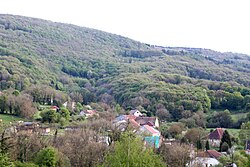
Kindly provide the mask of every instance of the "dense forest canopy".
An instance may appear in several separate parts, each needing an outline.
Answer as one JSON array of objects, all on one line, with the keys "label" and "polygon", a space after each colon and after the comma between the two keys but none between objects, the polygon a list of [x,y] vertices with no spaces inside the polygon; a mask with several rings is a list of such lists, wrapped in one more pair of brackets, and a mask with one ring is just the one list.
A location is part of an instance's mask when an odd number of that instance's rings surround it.
[{"label": "dense forest canopy", "polygon": [[[157,115],[164,120],[173,121],[197,117],[202,113],[207,113],[212,110],[225,110],[245,112],[250,110],[250,56],[236,53],[221,53],[207,49],[157,46],[142,43],[120,36],[93,29],[20,16],[8,15],[0,15],[0,90],[5,93],[0,95],[1,112],[20,113],[20,107],[15,109],[9,107],[12,99],[17,105],[26,99],[39,103],[45,103],[50,102],[52,97],[59,106],[68,99],[85,104],[96,102],[102,102],[114,107],[118,104],[125,109],[138,108],[148,115]],[[8,90],[15,90],[21,92],[21,96],[17,98]]]}]

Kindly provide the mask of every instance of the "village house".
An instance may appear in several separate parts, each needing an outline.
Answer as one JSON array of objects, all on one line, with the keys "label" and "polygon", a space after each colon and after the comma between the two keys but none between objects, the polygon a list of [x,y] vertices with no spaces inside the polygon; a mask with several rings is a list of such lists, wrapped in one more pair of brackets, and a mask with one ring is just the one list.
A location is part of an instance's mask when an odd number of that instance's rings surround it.
[{"label": "village house", "polygon": [[39,123],[35,122],[22,122],[20,123],[19,123],[16,125],[15,126],[17,132],[22,132],[20,131],[25,132],[31,134],[31,133],[38,132],[39,126],[40,126]]},{"label": "village house", "polygon": [[131,126],[138,135],[142,136],[145,143],[155,147],[159,149],[161,136],[160,132],[155,128],[159,128],[159,121],[157,117],[143,117],[143,115],[137,110],[131,110],[129,115],[121,115],[117,117],[113,120],[113,126],[117,128],[121,131],[125,131],[129,125],[130,126]]},{"label": "village house", "polygon": [[223,155],[219,152],[215,150],[208,150],[206,151],[198,152],[194,160],[191,161],[188,166],[191,167],[196,166],[194,165],[198,165],[204,167],[208,167],[215,166],[219,164],[219,160],[218,159]]},{"label": "village house", "polygon": [[60,108],[56,106],[51,106],[50,109],[55,111],[59,111]]},{"label": "village house", "polygon": [[42,126],[40,127],[39,128],[39,133],[40,131],[42,135],[48,135],[51,131],[50,127],[46,126]]},{"label": "village house", "polygon": [[159,128],[159,121],[157,117],[138,117],[134,120],[142,126],[143,125],[147,125],[151,126],[155,128]]},{"label": "village house", "polygon": [[209,134],[208,137],[210,145],[215,147],[219,147],[222,136],[223,136],[224,130],[223,128],[217,128]]},{"label": "village house", "polygon": [[140,111],[135,109],[136,110],[132,110],[128,113],[131,115],[135,115],[133,116],[139,117],[143,115]]},{"label": "village house", "polygon": [[50,133],[50,127],[45,126],[41,126],[38,122],[20,122],[14,126],[14,130],[15,128],[14,132],[18,133],[19,132],[24,132],[28,134],[37,133],[41,133],[42,135],[46,135]]},{"label": "village house", "polygon": [[147,125],[144,125],[140,127],[139,132],[142,133],[143,137],[144,135],[144,140],[146,144],[150,145],[156,148],[159,148],[160,147],[161,135],[159,131],[151,126]]},{"label": "village house", "polygon": [[99,116],[98,115],[98,114],[96,110],[83,110],[85,111],[81,111],[79,115],[81,116],[85,116],[86,118],[93,117],[95,115]]}]

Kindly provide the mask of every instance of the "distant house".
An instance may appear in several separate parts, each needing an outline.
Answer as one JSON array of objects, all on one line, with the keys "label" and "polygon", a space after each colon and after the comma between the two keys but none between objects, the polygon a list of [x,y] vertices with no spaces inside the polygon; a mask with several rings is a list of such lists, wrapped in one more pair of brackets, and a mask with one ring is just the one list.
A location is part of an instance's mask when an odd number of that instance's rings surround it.
[{"label": "distant house", "polygon": [[205,157],[219,159],[220,155],[221,157],[222,155],[223,154],[215,150],[206,150],[208,151],[199,152],[197,155],[197,157]]},{"label": "distant house", "polygon": [[83,110],[85,111],[81,111],[80,114],[81,116],[85,115],[88,119],[88,117],[93,117],[94,115],[98,115],[97,111],[95,110]]},{"label": "distant house", "polygon": [[220,145],[220,142],[224,132],[224,129],[220,128],[216,128],[215,130],[210,133],[208,137],[209,139],[210,145],[217,147]]},{"label": "distant house", "polygon": [[50,133],[50,127],[45,126],[41,126],[38,122],[22,122],[18,123],[18,124],[13,127],[15,127],[15,131],[16,133],[21,132],[25,132],[27,134],[38,133],[42,133],[40,134],[45,135],[49,133]]},{"label": "distant house", "polygon": [[141,113],[137,110],[131,110],[129,115],[121,115],[117,117],[113,120],[113,126],[117,128],[121,131],[125,131],[128,126],[132,127],[137,134],[143,137],[143,141],[144,140],[146,144],[148,144],[157,148],[159,148],[161,139],[161,135],[159,131],[155,128],[159,128],[159,122],[157,117],[143,117]]},{"label": "distant house", "polygon": [[68,104],[68,102],[67,100],[64,104],[63,102],[63,106],[66,108]]},{"label": "distant house", "polygon": [[146,143],[147,144],[148,144],[155,147],[155,148],[159,148],[160,146],[160,141],[161,135],[159,131],[151,126],[147,125],[143,125],[143,127],[142,125],[139,131],[139,133],[143,133],[145,135],[144,140]]},{"label": "distant house", "polygon": [[46,135],[50,133],[51,131],[50,127],[43,126],[45,127],[40,127],[39,130],[43,135]]},{"label": "distant house", "polygon": [[218,160],[214,158],[202,157],[197,157],[192,161],[190,162],[189,167],[197,166],[206,167],[213,167],[219,164],[219,161]]},{"label": "distant house", "polygon": [[208,151],[198,152],[196,158],[190,162],[189,167],[194,167],[192,166],[198,165],[204,167],[208,167],[215,166],[219,164],[219,161],[218,160],[220,156],[221,156],[223,155],[215,150],[206,150]]},{"label": "distant house", "polygon": [[16,131],[18,132],[22,132],[20,131],[28,133],[38,132],[39,130],[39,125],[40,127],[39,123],[35,122],[25,122],[21,123],[17,125],[16,126]]},{"label": "distant house", "polygon": [[59,107],[55,106],[51,106],[50,109],[53,110],[58,111],[59,109]]},{"label": "distant house", "polygon": [[138,110],[132,110],[128,113],[131,115],[133,115],[137,117],[144,115]]},{"label": "distant house", "polygon": [[113,126],[117,128],[121,131],[125,131],[129,124],[130,125],[132,126],[132,127],[137,129],[137,128],[141,126],[135,121],[136,117],[137,116],[131,115],[121,115],[117,117],[113,120]]},{"label": "distant house", "polygon": [[138,117],[134,120],[142,126],[145,125],[153,126],[151,127],[159,128],[159,121],[157,117]]}]

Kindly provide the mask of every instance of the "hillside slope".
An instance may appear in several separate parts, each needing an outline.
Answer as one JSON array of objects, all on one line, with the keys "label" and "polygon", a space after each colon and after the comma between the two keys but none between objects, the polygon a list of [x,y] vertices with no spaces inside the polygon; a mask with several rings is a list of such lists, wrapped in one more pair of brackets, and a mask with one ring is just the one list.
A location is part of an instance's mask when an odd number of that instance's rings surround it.
[{"label": "hillside slope", "polygon": [[[83,99],[83,103],[87,103],[99,101],[104,102],[112,106],[118,103],[126,108],[133,107],[140,107],[148,111],[153,114],[160,108],[168,109],[171,119],[179,119],[184,117],[182,112],[187,111],[197,112],[201,110],[205,112],[209,111],[211,107],[217,109],[248,110],[247,104],[250,103],[247,98],[250,94],[250,57],[246,55],[233,53],[222,53],[206,49],[184,48],[180,47],[176,48],[168,47],[154,46],[142,43],[117,35],[112,34],[97,30],[66,24],[19,16],[7,15],[0,15],[0,89],[4,90],[12,88],[22,91],[29,89],[31,85],[47,85],[53,88],[68,93],[66,94],[78,93],[82,95]],[[235,98],[239,98],[239,101],[235,102]]]}]

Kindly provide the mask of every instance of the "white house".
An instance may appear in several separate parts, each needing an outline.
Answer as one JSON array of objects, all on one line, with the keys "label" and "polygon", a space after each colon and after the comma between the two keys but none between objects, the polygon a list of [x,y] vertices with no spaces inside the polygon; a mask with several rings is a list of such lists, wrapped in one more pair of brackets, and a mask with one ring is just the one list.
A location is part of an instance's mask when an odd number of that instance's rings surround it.
[{"label": "white house", "polygon": [[214,167],[214,166],[219,164],[219,161],[218,160],[214,158],[202,157],[197,157],[192,161],[191,161],[189,165],[188,166],[188,167],[192,167],[197,165],[201,165],[203,167]]},{"label": "white house", "polygon": [[130,115],[133,115],[137,117],[142,116],[142,113],[138,110],[131,110],[130,113]]}]

